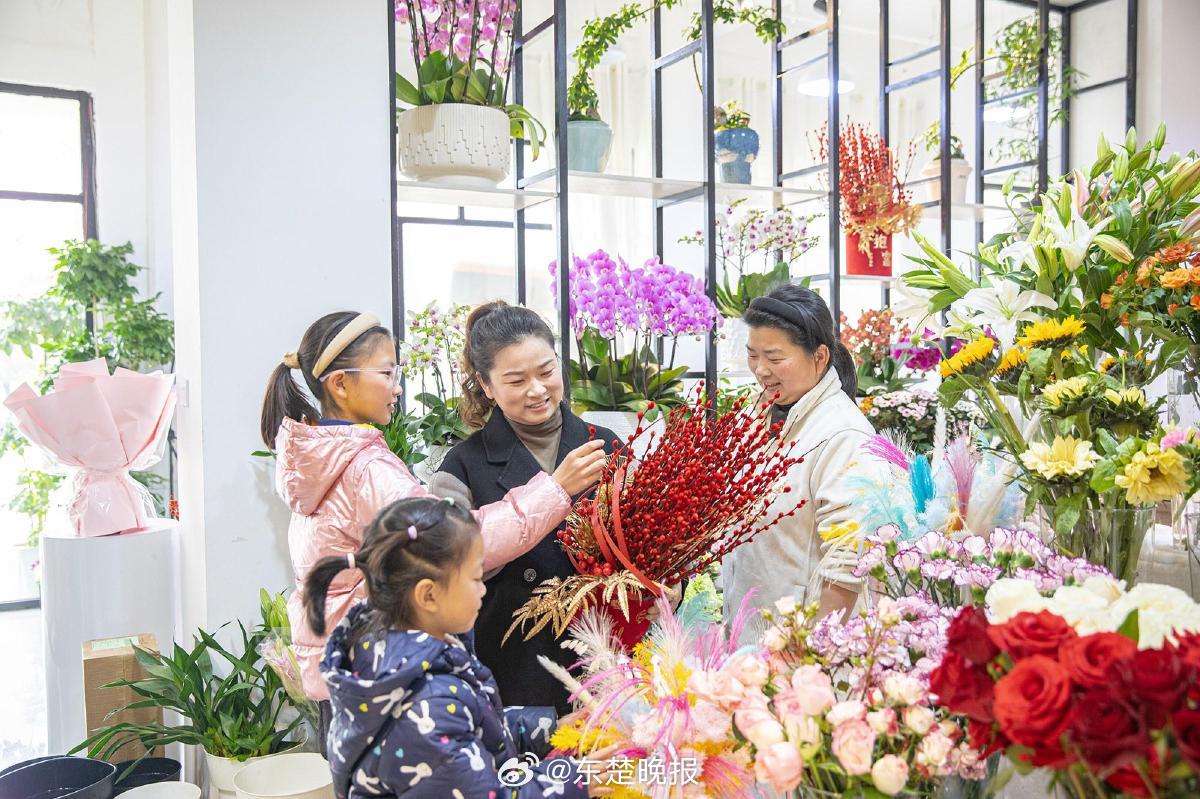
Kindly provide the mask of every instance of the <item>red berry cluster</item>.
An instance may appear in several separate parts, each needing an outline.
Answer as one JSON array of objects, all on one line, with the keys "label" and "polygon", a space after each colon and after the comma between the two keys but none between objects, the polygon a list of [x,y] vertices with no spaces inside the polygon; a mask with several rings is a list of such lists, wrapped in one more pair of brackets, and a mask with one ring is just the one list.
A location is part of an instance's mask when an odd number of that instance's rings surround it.
[{"label": "red berry cluster", "polygon": [[627,569],[653,592],[655,583],[673,585],[701,571],[804,505],[804,501],[768,518],[767,509],[779,494],[791,491],[780,483],[787,472],[804,458],[791,456],[794,444],[778,441],[779,424],[770,425],[770,402],[749,410],[740,399],[734,413],[717,416],[705,400],[703,383],[692,402],[669,413],[661,440],[653,447],[655,431],[648,431],[650,451],[640,458],[634,454],[633,443],[648,432],[641,413],[636,432],[619,445],[606,466],[595,497],[577,502],[567,528],[558,535],[579,573],[605,577]]}]

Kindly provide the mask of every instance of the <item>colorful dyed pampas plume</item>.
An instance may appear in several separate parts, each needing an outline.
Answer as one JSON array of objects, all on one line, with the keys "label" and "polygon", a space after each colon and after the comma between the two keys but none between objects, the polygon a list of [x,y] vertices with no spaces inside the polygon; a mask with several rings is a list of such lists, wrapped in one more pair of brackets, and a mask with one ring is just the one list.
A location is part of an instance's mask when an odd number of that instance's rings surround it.
[{"label": "colorful dyed pampas plume", "polygon": [[[622,638],[631,644],[639,641],[649,623],[643,618],[655,596],[722,559],[725,555],[794,513],[805,501],[771,516],[766,512],[778,495],[791,490],[779,480],[804,457],[793,455],[794,442],[779,441],[779,424],[771,424],[769,401],[747,409],[745,400],[735,401],[735,413],[712,415],[701,384],[690,403],[671,412],[659,441],[641,426],[619,446],[605,468],[594,497],[578,501],[559,539],[579,574],[564,580],[554,578],[534,589],[533,596],[518,612],[506,636],[523,627],[528,638],[550,624],[560,637],[580,611],[593,604],[614,605],[628,624],[622,631]],[[632,444],[643,435],[649,435],[649,452],[638,457]]]}]

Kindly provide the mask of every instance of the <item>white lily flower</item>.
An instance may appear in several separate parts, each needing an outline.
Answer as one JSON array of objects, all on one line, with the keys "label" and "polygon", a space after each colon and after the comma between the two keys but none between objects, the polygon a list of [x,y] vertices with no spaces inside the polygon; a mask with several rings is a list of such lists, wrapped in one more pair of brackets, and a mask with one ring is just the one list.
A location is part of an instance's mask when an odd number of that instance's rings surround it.
[{"label": "white lily flower", "polygon": [[1013,267],[1026,266],[1037,272],[1038,264],[1032,243],[1027,240],[1016,240],[1007,245],[998,252],[997,259],[1001,262],[1010,262]]},{"label": "white lily flower", "polygon": [[929,304],[934,292],[909,286],[902,281],[898,281],[892,286],[890,306],[894,320],[908,322],[911,329],[916,332],[930,327],[935,335],[939,332],[940,322]]},{"label": "white lily flower", "polygon": [[1010,280],[1001,280],[994,286],[972,289],[955,305],[975,317],[983,317],[983,321],[975,320],[980,327],[990,326],[1005,349],[1011,347],[1015,341],[1017,328],[1021,322],[1036,321],[1041,315],[1029,309],[1037,307],[1052,310],[1057,308],[1056,300],[1042,293],[1031,290],[1021,290],[1018,284]]},{"label": "white lily flower", "polygon": [[1065,227],[1061,222],[1054,207],[1048,207],[1042,217],[1045,228],[1050,234],[1053,240],[1053,246],[1060,252],[1065,269],[1073,273],[1082,264],[1093,241],[1108,225],[1113,217],[1106,217],[1090,228],[1073,205],[1070,222]]}]

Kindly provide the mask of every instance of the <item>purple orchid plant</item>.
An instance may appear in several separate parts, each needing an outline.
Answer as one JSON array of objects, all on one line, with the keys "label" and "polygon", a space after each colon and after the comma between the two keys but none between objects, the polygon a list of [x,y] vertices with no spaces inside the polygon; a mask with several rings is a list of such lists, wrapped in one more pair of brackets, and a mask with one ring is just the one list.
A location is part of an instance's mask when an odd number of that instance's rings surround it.
[{"label": "purple orchid plant", "polygon": [[[683,402],[682,376],[688,367],[675,365],[678,342],[682,336],[700,337],[720,323],[716,307],[705,292],[703,281],[652,257],[640,267],[630,267],[623,259],[598,250],[585,257],[575,256],[568,269],[570,322],[577,344],[578,361],[571,361],[572,400],[580,410],[646,411],[653,406],[668,409]],[[552,295],[558,300],[558,266],[556,260],[549,265]],[[658,354],[669,350],[670,354],[664,365]]]}]

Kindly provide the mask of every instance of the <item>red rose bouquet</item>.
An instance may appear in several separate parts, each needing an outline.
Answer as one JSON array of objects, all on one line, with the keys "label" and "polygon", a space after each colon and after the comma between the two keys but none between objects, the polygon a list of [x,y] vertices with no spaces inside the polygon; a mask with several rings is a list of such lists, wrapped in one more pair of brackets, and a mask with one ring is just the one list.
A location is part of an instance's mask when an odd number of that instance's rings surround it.
[{"label": "red rose bouquet", "polygon": [[[528,638],[550,624],[560,638],[572,620],[586,607],[599,604],[619,609],[618,634],[628,646],[640,641],[650,623],[646,613],[663,589],[701,572],[803,505],[803,500],[770,516],[767,511],[779,494],[791,491],[779,481],[802,457],[791,455],[794,444],[778,440],[779,425],[770,423],[770,403],[748,410],[744,399],[735,400],[733,413],[711,414],[701,386],[690,404],[672,410],[656,447],[654,430],[647,433],[641,424],[625,442],[620,442],[605,468],[594,496],[578,501],[558,537],[579,574],[564,580],[555,577],[534,589],[532,598],[516,614],[505,638],[518,628],[527,628]],[[649,434],[649,450],[643,454],[634,441]]]},{"label": "red rose bouquet", "polygon": [[1200,795],[1200,634],[1177,633],[1153,647],[1139,648],[1138,609],[1131,612],[1118,631],[1082,633],[1062,616],[1048,610],[1018,612],[1002,624],[991,623],[984,609],[966,606],[949,627],[947,651],[930,678],[930,688],[945,709],[969,718],[969,743],[986,754],[1002,750],[1017,764],[1052,770],[1054,784],[1072,797],[1179,797]]}]

